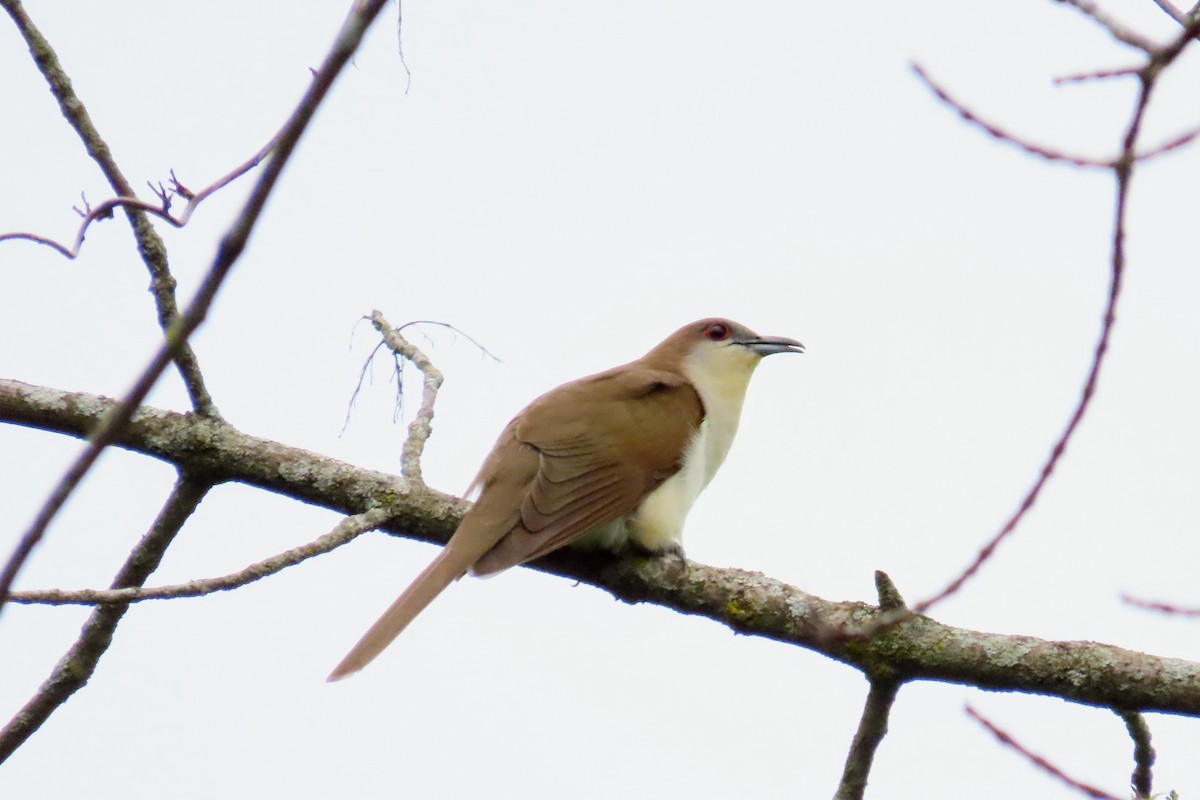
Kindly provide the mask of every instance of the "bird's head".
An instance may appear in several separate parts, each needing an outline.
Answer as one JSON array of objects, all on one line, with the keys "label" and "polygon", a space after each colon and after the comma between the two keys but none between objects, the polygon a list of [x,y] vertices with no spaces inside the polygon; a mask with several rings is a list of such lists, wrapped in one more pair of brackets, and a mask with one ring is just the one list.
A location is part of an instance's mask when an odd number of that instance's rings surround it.
[{"label": "bird's head", "polygon": [[720,318],[708,318],[685,325],[670,336],[647,355],[645,359],[682,372],[697,384],[731,380],[744,383],[764,356],[779,353],[804,353],[804,345],[791,338],[761,336],[747,327],[731,320]]}]

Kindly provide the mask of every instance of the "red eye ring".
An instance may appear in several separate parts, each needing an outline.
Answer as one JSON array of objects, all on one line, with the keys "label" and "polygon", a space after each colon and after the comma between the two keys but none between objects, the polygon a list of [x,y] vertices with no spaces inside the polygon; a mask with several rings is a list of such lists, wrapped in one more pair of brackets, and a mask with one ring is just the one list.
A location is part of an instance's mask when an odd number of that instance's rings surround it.
[{"label": "red eye ring", "polygon": [[703,334],[710,340],[715,341],[722,341],[727,339],[731,336],[732,332],[731,328],[726,324],[719,322],[709,323]]}]

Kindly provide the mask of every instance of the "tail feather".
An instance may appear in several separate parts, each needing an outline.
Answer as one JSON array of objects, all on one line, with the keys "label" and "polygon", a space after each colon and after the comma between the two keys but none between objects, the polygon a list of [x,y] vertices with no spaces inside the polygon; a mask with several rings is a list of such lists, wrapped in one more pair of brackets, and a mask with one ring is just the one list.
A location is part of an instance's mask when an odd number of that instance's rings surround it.
[{"label": "tail feather", "polygon": [[331,682],[340,680],[358,672],[378,656],[408,625],[421,612],[451,583],[463,575],[468,565],[461,563],[463,557],[447,546],[439,554],[371,627],[329,675],[326,681]]}]

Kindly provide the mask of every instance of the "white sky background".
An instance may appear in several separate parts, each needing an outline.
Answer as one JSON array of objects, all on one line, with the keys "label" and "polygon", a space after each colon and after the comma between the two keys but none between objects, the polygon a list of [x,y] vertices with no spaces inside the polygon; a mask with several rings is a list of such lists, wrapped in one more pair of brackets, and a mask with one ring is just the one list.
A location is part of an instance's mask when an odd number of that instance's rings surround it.
[{"label": "white sky background", "polygon": [[[247,250],[193,343],[221,412],[239,429],[377,469],[396,471],[404,427],[391,423],[388,366],[381,360],[344,436],[338,436],[360,364],[374,340],[362,314],[453,322],[504,360],[485,361],[466,340],[434,331],[428,350],[447,376],[424,466],[431,486],[461,492],[508,417],[552,385],[635,358],[685,321],[717,313],[807,343],[808,355],[768,359],[752,383],[738,443],[688,521],[687,553],[700,562],[758,570],[830,599],[874,601],[872,570],[886,569],[910,600],[932,593],[971,558],[1025,492],[1075,401],[1097,333],[1109,275],[1112,177],[1038,162],[965,126],[919,85],[907,66],[914,59],[982,114],[1036,140],[1096,157],[1114,154],[1134,96],[1132,80],[1054,89],[1050,77],[1138,62],[1097,27],[1059,3],[753,4],[622,2],[406,3],[402,41],[412,86],[398,57],[394,8],[385,14],[305,136]],[[714,622],[615,602],[603,592],[525,570],[453,586],[376,664],[351,681],[326,686],[326,672],[435,550],[375,533],[336,553],[232,594],[135,606],[95,675],[0,771],[0,796],[13,798],[826,797],[833,793],[867,688],[859,673],[805,650],[736,635]],[[1195,605],[1200,467],[1200,287],[1194,244],[1198,150],[1139,167],[1131,200],[1127,286],[1098,398],[1042,501],[978,579],[934,612],[940,621],[981,630],[1098,642],[1200,660],[1200,625],[1122,606],[1120,591]],[[133,184],[176,174],[197,189],[248,157],[278,128],[323,56],[345,9],[281,3],[30,3],[29,7]],[[1117,716],[1047,698],[1000,695],[947,684],[913,684],[902,689],[867,792],[874,797],[1076,797],[1001,747],[961,711],[967,701],[1075,776],[1123,793],[1133,748]],[[94,226],[78,262],[25,242],[0,244],[0,375],[73,390],[121,394],[156,346],[154,310],[126,222]],[[0,228],[73,238],[80,189],[95,204],[109,195],[6,17],[0,25]],[[19,581],[22,588],[103,586],[154,516],[174,477],[167,465],[111,450],[57,520]],[[152,585],[225,573],[328,531],[336,515],[232,484],[216,489],[173,546]],[[86,610],[9,606],[0,618],[0,714],[6,719],[27,699],[76,635]],[[68,438],[1,426],[0,543],[7,552],[80,445]],[[161,229],[186,299],[257,172],[205,203],[186,230]],[[1155,790],[1200,796],[1200,722],[1150,715],[1158,755]],[[1197,124],[1194,52],[1172,70],[1147,120],[1147,146]],[[1105,8],[1160,41],[1177,29],[1149,0],[1108,1]],[[150,402],[185,410],[179,378],[168,372]]]}]

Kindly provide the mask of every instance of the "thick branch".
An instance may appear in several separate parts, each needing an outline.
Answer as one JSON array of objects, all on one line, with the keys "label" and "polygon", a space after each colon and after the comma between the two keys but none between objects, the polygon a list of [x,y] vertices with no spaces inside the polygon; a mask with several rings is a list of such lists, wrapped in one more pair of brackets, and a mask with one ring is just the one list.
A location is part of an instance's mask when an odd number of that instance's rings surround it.
[{"label": "thick branch", "polygon": [[[78,638],[35,694],[0,732],[0,764],[18,748],[73,694],[85,685],[91,677],[100,658],[110,646],[115,630],[128,608],[127,603],[96,607],[85,623]],[[112,583],[112,589],[140,586],[158,566],[168,546],[185,522],[196,509],[208,490],[208,484],[181,477],[148,531],[130,553]]]},{"label": "thick branch", "polygon": [[[990,634],[944,625],[924,616],[914,616],[863,641],[830,635],[830,630],[855,629],[878,618],[880,609],[860,602],[833,603],[757,573],[660,558],[611,559],[567,550],[537,562],[536,568],[601,587],[627,603],[648,602],[719,621],[736,631],[802,646],[856,667],[877,679],[946,681],[995,690],[1037,693],[1095,706],[1200,716],[1200,663],[1153,656],[1091,642],[1053,642],[1030,637]],[[444,543],[450,536],[467,504],[456,498],[408,483],[399,477],[365,469],[296,448],[241,433],[225,422],[143,407],[118,439],[117,445],[167,461],[213,481],[238,481],[352,515],[383,505],[396,512],[384,529],[415,539]],[[0,379],[0,420],[82,437],[116,401]]]}]

